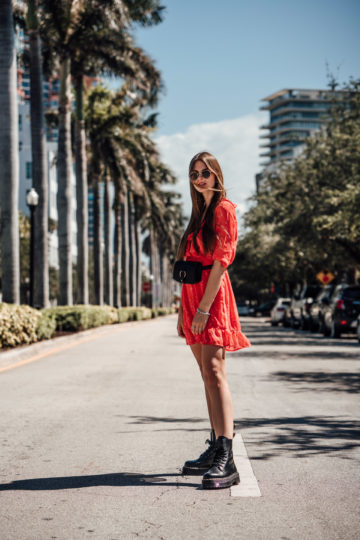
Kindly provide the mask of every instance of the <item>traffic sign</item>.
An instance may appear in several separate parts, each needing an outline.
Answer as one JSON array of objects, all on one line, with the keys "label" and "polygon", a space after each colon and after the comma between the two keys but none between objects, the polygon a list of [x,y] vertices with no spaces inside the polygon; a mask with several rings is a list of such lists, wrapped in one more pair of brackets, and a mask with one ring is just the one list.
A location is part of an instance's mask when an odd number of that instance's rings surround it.
[{"label": "traffic sign", "polygon": [[330,272],[324,271],[320,271],[316,276],[319,281],[324,285],[326,285],[330,283],[336,277]]},{"label": "traffic sign", "polygon": [[149,292],[151,290],[151,286],[150,282],[143,282],[142,285],[142,290],[145,292]]}]

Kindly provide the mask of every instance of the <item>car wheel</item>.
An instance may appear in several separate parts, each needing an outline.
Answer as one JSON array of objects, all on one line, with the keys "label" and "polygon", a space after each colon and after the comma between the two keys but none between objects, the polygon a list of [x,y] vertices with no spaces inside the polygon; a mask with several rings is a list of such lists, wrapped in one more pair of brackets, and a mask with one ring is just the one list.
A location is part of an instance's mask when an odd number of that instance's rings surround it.
[{"label": "car wheel", "polygon": [[357,337],[359,344],[360,342],[360,321],[358,321],[357,326]]},{"label": "car wheel", "polygon": [[308,324],[306,320],[302,317],[301,316],[300,325],[301,330],[307,330],[308,328]]},{"label": "car wheel", "polygon": [[339,328],[334,321],[333,321],[331,325],[330,337],[333,338],[340,338],[341,336],[341,332]]},{"label": "car wheel", "polygon": [[310,331],[313,333],[315,333],[319,331],[318,324],[317,324],[313,321],[311,321],[310,324]]},{"label": "car wheel", "polygon": [[271,321],[271,326],[275,326],[273,327],[278,326],[278,322],[276,321]]},{"label": "car wheel", "polygon": [[320,332],[326,337],[328,337],[330,335],[330,331],[323,320],[321,322],[320,328]]}]

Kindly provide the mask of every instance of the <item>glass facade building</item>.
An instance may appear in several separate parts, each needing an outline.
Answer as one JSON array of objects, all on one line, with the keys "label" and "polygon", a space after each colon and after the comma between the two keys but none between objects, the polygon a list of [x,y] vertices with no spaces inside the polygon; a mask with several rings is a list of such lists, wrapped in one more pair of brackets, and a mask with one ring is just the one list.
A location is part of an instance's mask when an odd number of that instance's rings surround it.
[{"label": "glass facade building", "polygon": [[326,119],[334,92],[327,90],[303,89],[283,89],[263,99],[266,104],[262,106],[261,110],[269,111],[270,115],[269,123],[260,127],[267,132],[260,136],[265,142],[259,146],[265,150],[259,156],[266,159],[260,164],[265,168],[279,164],[283,160],[289,160],[293,159],[306,138],[321,128]]}]

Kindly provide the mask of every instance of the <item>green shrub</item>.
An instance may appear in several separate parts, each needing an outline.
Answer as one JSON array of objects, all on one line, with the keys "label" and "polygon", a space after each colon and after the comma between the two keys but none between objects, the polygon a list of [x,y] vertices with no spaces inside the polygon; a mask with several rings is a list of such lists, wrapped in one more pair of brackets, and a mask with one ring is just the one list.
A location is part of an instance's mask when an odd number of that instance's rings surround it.
[{"label": "green shrub", "polygon": [[131,307],[122,307],[118,309],[119,318],[119,322],[123,322],[135,320],[142,320],[151,318],[151,310],[148,308],[143,306],[139,307],[135,307],[129,306]]},{"label": "green shrub", "polygon": [[38,340],[46,339],[50,339],[54,334],[56,330],[57,323],[55,314],[51,309],[42,309],[40,312],[40,316],[38,319],[38,323],[36,332]]},{"label": "green shrub", "polygon": [[128,321],[129,319],[129,313],[127,309],[125,308],[118,308],[118,317],[119,323],[123,323]]},{"label": "green shrub", "polygon": [[101,326],[101,325],[119,323],[118,309],[108,306],[76,305],[74,306],[60,306],[48,309],[55,315],[56,321],[56,329],[59,331],[78,331]]},{"label": "green shrub", "polygon": [[174,312],[174,308],[157,308],[151,309],[143,306],[137,307],[128,307],[116,308],[109,306],[77,305],[73,306],[59,306],[38,311],[26,305],[20,305],[0,303],[0,348],[32,343],[44,339],[50,339],[56,331],[65,331],[74,332],[107,324],[121,323],[128,321],[148,319]]},{"label": "green shrub", "polygon": [[40,313],[36,310],[26,305],[22,305],[2,303],[0,305],[0,348],[7,347],[12,347],[23,344],[29,344],[37,341],[37,336],[36,332]]}]

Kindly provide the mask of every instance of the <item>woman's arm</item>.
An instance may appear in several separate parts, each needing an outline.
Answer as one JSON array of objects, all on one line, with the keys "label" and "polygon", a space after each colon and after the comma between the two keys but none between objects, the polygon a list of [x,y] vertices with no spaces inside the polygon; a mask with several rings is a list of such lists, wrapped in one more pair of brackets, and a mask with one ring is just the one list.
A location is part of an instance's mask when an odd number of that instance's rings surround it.
[{"label": "woman's arm", "polygon": [[[198,307],[203,311],[208,312],[220,288],[222,277],[226,269],[219,260],[215,260],[209,276],[203,296]],[[203,332],[207,323],[209,315],[206,315],[196,312],[192,322],[192,326],[191,330],[193,334],[199,334]]]},{"label": "woman's arm", "polygon": [[212,304],[220,288],[222,277],[226,269],[218,260],[215,260],[212,268],[210,272],[206,287],[202,298],[198,307],[203,311],[209,312]]},{"label": "woman's arm", "polygon": [[183,325],[183,309],[181,301],[181,298],[180,301],[178,313],[178,318],[177,327],[178,335],[181,337],[185,337]]}]

